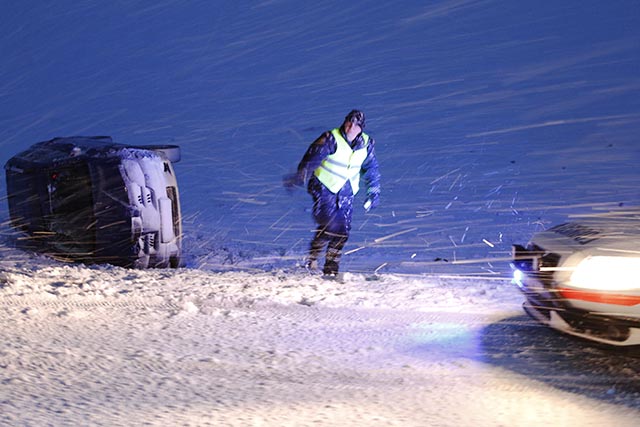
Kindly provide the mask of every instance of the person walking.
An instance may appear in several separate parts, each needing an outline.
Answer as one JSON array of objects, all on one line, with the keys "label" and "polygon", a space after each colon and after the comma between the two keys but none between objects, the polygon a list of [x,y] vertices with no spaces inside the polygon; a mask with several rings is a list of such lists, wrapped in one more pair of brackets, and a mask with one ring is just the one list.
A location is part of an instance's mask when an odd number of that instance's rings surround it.
[{"label": "person walking", "polygon": [[317,270],[319,257],[325,252],[325,260],[322,272],[326,278],[337,278],[342,251],[349,237],[351,226],[354,196],[359,192],[361,176],[366,188],[366,197],[363,207],[368,211],[378,206],[380,197],[380,174],[376,156],[374,139],[364,132],[365,124],[365,116],[362,111],[352,110],[346,116],[341,126],[320,135],[308,148],[299,164],[295,173],[284,177],[284,186],[289,190],[307,183],[307,190],[313,200],[312,215],[318,227],[310,244],[306,265],[309,270]]}]

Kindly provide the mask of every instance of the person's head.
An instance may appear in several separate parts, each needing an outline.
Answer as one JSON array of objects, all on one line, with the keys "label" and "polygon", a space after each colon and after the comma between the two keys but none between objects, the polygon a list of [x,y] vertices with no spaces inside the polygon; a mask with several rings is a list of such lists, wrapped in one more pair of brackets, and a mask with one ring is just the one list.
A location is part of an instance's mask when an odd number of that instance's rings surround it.
[{"label": "person's head", "polygon": [[365,126],[365,116],[363,112],[359,110],[354,109],[349,112],[345,117],[344,122],[345,124],[350,123],[354,124],[358,126],[363,130],[364,130]]},{"label": "person's head", "polygon": [[343,127],[346,135],[350,141],[363,131],[365,126],[365,116],[363,112],[358,110],[351,110],[347,115],[344,120]]}]

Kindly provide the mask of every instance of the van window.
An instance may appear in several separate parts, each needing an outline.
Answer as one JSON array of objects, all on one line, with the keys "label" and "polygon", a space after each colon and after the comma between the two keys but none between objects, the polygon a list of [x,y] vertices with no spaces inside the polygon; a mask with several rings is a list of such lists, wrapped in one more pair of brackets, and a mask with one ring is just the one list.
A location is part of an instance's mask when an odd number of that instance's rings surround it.
[{"label": "van window", "polygon": [[88,167],[85,163],[69,167],[51,170],[49,174],[49,183],[47,188],[49,197],[48,204],[49,211],[47,216],[50,230],[58,234],[56,245],[63,249],[71,251],[75,253],[92,251],[95,241],[95,218],[93,210],[93,199],[91,178]]}]

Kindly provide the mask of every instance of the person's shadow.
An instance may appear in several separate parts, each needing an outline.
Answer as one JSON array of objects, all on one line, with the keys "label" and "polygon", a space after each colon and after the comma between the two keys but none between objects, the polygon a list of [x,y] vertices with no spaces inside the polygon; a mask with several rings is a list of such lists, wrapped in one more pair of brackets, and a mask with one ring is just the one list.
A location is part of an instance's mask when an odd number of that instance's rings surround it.
[{"label": "person's shadow", "polygon": [[640,408],[640,349],[631,347],[622,348],[600,345],[561,333],[538,323],[525,315],[505,319],[496,323],[490,324],[481,330],[476,357],[481,361],[508,369],[562,390],[638,409]]}]

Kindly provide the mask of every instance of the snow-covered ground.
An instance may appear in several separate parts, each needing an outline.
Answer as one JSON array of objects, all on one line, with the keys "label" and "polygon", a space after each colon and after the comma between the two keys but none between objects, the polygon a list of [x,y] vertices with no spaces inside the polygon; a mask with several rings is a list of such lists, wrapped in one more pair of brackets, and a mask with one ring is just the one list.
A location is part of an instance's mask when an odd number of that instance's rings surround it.
[{"label": "snow-covered ground", "polygon": [[[16,249],[5,202],[0,205],[0,425],[286,425],[511,426],[539,424],[636,426],[640,412],[637,356],[592,346],[541,328],[522,314],[518,292],[509,283],[510,244],[526,242],[531,233],[574,216],[637,207],[639,198],[640,126],[640,8],[635,0],[542,2],[451,0],[386,4],[374,1],[300,3],[281,1],[42,2],[35,0],[4,5],[0,20],[0,163],[38,141],[66,135],[110,135],[122,143],[177,143],[184,157],[176,166],[184,216],[186,269],[145,271],[99,266],[66,265]],[[383,204],[369,215],[357,210],[343,265],[345,283],[328,282],[299,268],[312,230],[308,196],[302,191],[289,196],[281,187],[281,176],[293,169],[309,143],[323,131],[335,127],[352,107],[366,110],[369,132],[376,138],[383,179]]]},{"label": "snow-covered ground", "polygon": [[374,281],[358,274],[347,274],[344,285],[304,274],[227,272],[219,273],[188,269],[176,271],[133,271],[119,268],[43,265],[37,260],[26,260],[3,270],[0,309],[2,321],[0,361],[3,388],[1,423],[8,425],[164,425],[302,426],[306,425],[371,426],[527,426],[547,420],[557,425],[637,425],[639,395],[637,358],[575,342],[534,324],[518,310],[519,297],[506,281],[443,276],[421,277],[384,274]]}]

